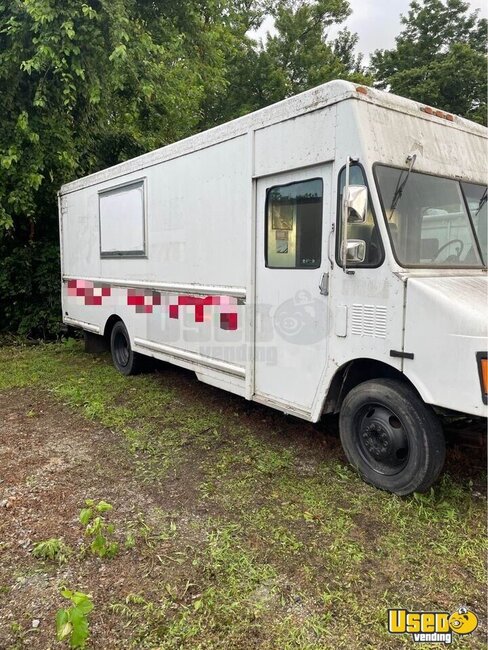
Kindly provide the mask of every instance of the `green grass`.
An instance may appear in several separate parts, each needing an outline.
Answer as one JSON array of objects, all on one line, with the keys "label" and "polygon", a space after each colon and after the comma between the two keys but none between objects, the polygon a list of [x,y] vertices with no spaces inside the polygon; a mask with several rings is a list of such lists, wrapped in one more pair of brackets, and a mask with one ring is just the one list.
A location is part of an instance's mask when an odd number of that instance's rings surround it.
[{"label": "green grass", "polygon": [[[157,484],[163,491],[169,472],[196,480],[195,498],[207,513],[193,520],[177,509],[171,530],[161,531],[154,537],[141,518],[128,532],[128,549],[144,540],[147,555],[163,539],[171,539],[173,556],[159,560],[177,568],[169,581],[161,585],[158,600],[143,593],[128,593],[124,601],[95,605],[102,616],[104,606],[126,622],[126,647],[207,649],[260,647],[266,650],[295,650],[415,647],[408,636],[392,637],[386,631],[386,610],[392,606],[423,610],[454,610],[462,604],[472,605],[486,624],[482,595],[486,579],[486,501],[473,495],[471,482],[445,475],[430,493],[402,499],[373,489],[362,482],[335,452],[327,455],[308,472],[299,470],[305,451],[289,436],[280,436],[286,420],[279,415],[263,426],[259,412],[246,420],[244,400],[223,397],[216,390],[200,386],[189,374],[173,382],[163,374],[125,378],[115,372],[107,355],[93,356],[83,354],[78,343],[0,349],[0,391],[26,387],[47,390],[54,398],[104,426],[118,432],[136,458],[139,480]],[[482,635],[455,639],[457,648],[483,648]]]}]

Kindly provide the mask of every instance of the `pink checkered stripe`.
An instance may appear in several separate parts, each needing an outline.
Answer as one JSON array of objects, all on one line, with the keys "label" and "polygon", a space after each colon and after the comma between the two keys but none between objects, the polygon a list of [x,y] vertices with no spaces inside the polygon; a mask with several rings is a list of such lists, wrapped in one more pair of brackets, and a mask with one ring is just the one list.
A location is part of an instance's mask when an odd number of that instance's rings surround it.
[{"label": "pink checkered stripe", "polygon": [[[238,330],[238,299],[232,296],[224,295],[213,295],[201,297],[186,295],[182,295],[167,297],[160,292],[151,289],[127,288],[126,305],[135,307],[135,313],[153,314],[155,307],[167,306],[169,318],[178,319],[180,315],[180,307],[193,307],[194,320],[195,324],[211,319],[211,314],[207,308],[211,306],[218,306],[220,314],[220,328],[226,330]],[[86,280],[68,280],[67,287],[68,295],[72,297],[81,297],[86,305],[102,306],[104,300],[112,295],[112,289],[110,285]]]},{"label": "pink checkered stripe", "polygon": [[94,305],[98,306],[102,305],[104,299],[111,296],[111,286],[103,283],[97,283],[86,280],[69,280],[67,288],[69,296],[76,297],[83,297],[85,305]]}]

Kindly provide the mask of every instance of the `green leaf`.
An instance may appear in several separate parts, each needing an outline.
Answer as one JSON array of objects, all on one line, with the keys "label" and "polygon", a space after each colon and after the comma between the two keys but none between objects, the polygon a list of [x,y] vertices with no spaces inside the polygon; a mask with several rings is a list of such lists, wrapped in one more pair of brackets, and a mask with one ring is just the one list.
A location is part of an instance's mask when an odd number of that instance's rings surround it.
[{"label": "green leaf", "polygon": [[101,513],[112,510],[113,506],[110,504],[102,500],[98,503],[96,507],[97,511]]},{"label": "green leaf", "polygon": [[94,539],[90,547],[93,553],[98,555],[101,557],[105,556],[106,546],[106,538],[102,535],[97,535]]},{"label": "green leaf", "polygon": [[75,592],[71,599],[78,609],[85,614],[89,613],[93,610],[94,606],[92,601],[91,596],[81,592]]},{"label": "green leaf", "polygon": [[99,517],[95,517],[95,518],[92,522],[88,524],[85,531],[87,535],[95,535],[101,532],[103,525],[102,519]]},{"label": "green leaf", "polygon": [[88,621],[83,611],[77,607],[73,607],[70,612],[70,617],[72,625],[72,631],[70,641],[71,648],[82,648],[85,644],[86,640],[88,639],[89,633]]},{"label": "green leaf", "polygon": [[116,542],[112,542],[107,546],[106,553],[107,557],[112,558],[117,554],[119,548],[119,544]]},{"label": "green leaf", "polygon": [[73,626],[72,626],[71,622],[67,622],[59,628],[57,632],[57,639],[61,641],[70,636],[73,630]]},{"label": "green leaf", "polygon": [[92,516],[93,512],[91,508],[86,508],[82,509],[79,516],[79,520],[81,524],[85,526],[89,523]]},{"label": "green leaf", "polygon": [[62,640],[68,636],[71,632],[71,625],[69,622],[68,611],[64,608],[58,610],[56,616],[56,631],[58,640]]},{"label": "green leaf", "polygon": [[116,46],[112,53],[110,54],[109,59],[111,61],[121,60],[126,58],[126,54],[127,50],[125,44],[118,44],[120,45]]}]

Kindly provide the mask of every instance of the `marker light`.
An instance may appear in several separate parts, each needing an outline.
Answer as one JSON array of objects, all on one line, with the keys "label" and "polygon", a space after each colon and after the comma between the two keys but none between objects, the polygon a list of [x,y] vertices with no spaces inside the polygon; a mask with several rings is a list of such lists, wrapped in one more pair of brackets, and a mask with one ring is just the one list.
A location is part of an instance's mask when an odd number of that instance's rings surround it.
[{"label": "marker light", "polygon": [[424,107],[420,107],[420,110],[425,113],[429,115],[433,115],[442,119],[444,119],[451,122],[454,122],[454,117],[453,115],[437,109],[432,108],[428,106],[422,106]]},{"label": "marker light", "polygon": [[488,359],[486,358],[485,358],[480,360],[481,368],[481,373],[482,387],[485,394],[488,394]]},{"label": "marker light", "polygon": [[479,373],[480,379],[481,389],[483,401],[486,405],[488,402],[488,357],[487,353],[479,352],[477,355]]}]

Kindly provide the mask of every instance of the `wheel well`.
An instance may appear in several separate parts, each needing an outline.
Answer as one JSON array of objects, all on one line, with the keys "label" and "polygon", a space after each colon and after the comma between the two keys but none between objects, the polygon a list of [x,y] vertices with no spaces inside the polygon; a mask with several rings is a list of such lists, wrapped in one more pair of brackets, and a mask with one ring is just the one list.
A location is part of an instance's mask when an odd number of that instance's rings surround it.
[{"label": "wheel well", "polygon": [[112,330],[114,326],[117,322],[122,321],[122,320],[118,315],[112,314],[108,319],[105,325],[103,335],[109,347],[110,347],[110,339]]},{"label": "wheel well", "polygon": [[324,405],[323,410],[323,414],[338,412],[347,393],[354,387],[363,382],[371,379],[388,378],[398,380],[410,386],[420,396],[414,385],[406,378],[404,374],[395,368],[383,362],[377,360],[365,358],[361,358],[346,363],[337,370],[330,385]]}]

